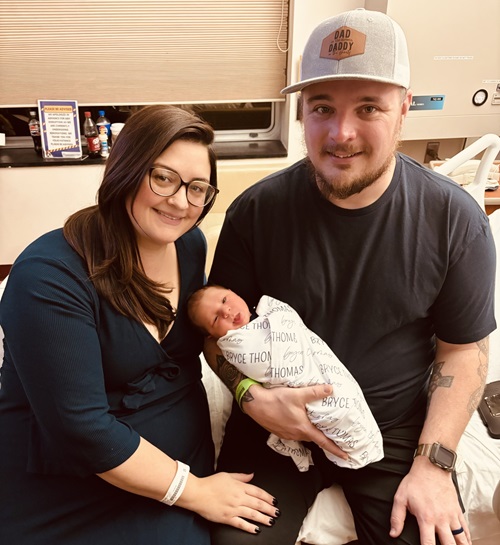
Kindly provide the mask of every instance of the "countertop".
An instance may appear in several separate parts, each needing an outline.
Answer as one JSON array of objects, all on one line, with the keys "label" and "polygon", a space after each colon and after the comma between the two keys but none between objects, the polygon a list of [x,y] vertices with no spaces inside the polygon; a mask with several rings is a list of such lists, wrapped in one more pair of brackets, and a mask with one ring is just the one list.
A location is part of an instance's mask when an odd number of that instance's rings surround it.
[{"label": "countertop", "polygon": [[84,163],[89,164],[105,164],[105,159],[101,158],[91,158],[87,155],[83,155],[82,157],[77,159],[73,158],[67,159],[59,158],[45,159],[39,156],[33,148],[0,148],[0,168],[17,167],[37,167],[52,166],[60,164],[69,165],[80,165]]},{"label": "countertop", "polygon": [[[76,159],[72,158],[68,159],[57,158],[51,159],[45,159],[37,155],[32,147],[26,148],[22,148],[0,147],[0,168],[31,167],[40,167],[61,165],[105,164],[106,160],[102,158],[91,158],[85,154],[80,158]],[[280,141],[270,141],[246,142],[216,142],[215,145],[216,154],[218,159],[234,159],[267,158],[286,157],[287,153],[286,149]]]}]

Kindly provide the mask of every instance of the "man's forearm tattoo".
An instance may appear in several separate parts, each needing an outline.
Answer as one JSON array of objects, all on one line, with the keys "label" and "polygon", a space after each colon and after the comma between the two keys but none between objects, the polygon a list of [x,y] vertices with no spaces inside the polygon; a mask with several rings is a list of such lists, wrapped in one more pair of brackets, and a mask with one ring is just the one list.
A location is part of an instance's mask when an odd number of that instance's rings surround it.
[{"label": "man's forearm tattoo", "polygon": [[453,376],[443,376],[441,372],[445,362],[438,362],[434,364],[430,385],[429,390],[429,396],[431,396],[438,387],[443,387],[448,388],[452,385],[454,378]]},{"label": "man's forearm tattoo", "polygon": [[240,402],[240,406],[243,412],[245,412],[243,408],[243,402],[247,403],[253,401],[254,399],[254,398],[248,389],[241,398]]},{"label": "man's forearm tattoo", "polygon": [[482,382],[486,382],[487,375],[488,371],[489,357],[489,337],[484,338],[476,343],[479,349],[478,357],[479,359],[478,374]]},{"label": "man's forearm tattoo", "polygon": [[477,372],[480,379],[480,386],[471,394],[467,409],[471,417],[481,401],[487,377],[489,356],[489,338],[487,337],[476,343],[478,347],[478,357],[479,363],[477,368]]},{"label": "man's forearm tattoo", "polygon": [[[237,387],[240,382],[246,377],[241,373],[232,365],[225,359],[223,355],[216,355],[217,369],[217,373],[220,378],[232,393],[234,395]],[[246,401],[246,397],[242,398]]]},{"label": "man's forearm tattoo", "polygon": [[[478,363],[477,372],[480,379],[480,385],[471,395],[467,404],[467,411],[471,417],[480,402],[487,376],[489,352],[489,346],[488,337],[477,342],[478,352]],[[451,388],[455,377],[450,375],[443,376],[442,371],[445,361],[437,362],[434,366],[430,382],[428,396],[428,405],[429,405],[433,394],[438,387]]]},{"label": "man's forearm tattoo", "polygon": [[432,396],[438,387],[450,388],[453,382],[454,378],[453,376],[443,376],[441,372],[445,362],[438,362],[434,364],[434,365],[431,377],[428,394],[428,402],[427,406],[429,406],[431,401]]}]

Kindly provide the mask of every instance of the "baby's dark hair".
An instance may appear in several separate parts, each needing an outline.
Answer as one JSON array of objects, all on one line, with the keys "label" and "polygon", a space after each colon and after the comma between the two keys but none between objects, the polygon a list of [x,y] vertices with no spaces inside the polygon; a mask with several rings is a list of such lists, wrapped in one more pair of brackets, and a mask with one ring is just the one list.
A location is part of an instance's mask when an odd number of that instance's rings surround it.
[{"label": "baby's dark hair", "polygon": [[223,289],[227,289],[221,285],[215,284],[207,284],[190,294],[187,301],[187,313],[189,318],[191,322],[204,336],[208,336],[209,332],[204,329],[203,327],[196,323],[195,317],[195,313],[199,303],[205,291],[210,288]]}]

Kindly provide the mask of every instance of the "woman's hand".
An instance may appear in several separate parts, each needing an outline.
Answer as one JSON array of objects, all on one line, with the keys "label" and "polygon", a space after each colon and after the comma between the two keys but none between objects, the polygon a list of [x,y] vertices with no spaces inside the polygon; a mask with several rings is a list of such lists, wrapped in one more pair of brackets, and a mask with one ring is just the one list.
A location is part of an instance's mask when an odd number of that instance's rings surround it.
[{"label": "woman's hand", "polygon": [[[228,473],[221,472],[204,478],[199,478],[190,474],[186,487],[176,505],[196,512],[210,521],[229,525],[250,533],[260,533],[259,525],[272,526],[280,512],[276,507],[276,499],[259,487],[249,484],[254,474]],[[253,520],[256,524],[249,522]]]},{"label": "woman's hand", "polygon": [[[196,512],[210,521],[229,525],[251,533],[258,533],[260,524],[273,526],[275,517],[279,516],[275,498],[264,490],[249,483],[254,474],[228,473],[221,472],[201,479],[190,473],[187,479],[186,485],[175,505]],[[142,437],[139,446],[135,453],[118,467],[98,475],[107,482],[122,489],[160,501],[171,484],[178,469],[177,463]],[[247,521],[255,521],[255,525]]]},{"label": "woman's hand", "polygon": [[344,452],[330,439],[310,422],[306,410],[306,404],[332,395],[333,389],[331,385],[324,384],[297,388],[277,387],[268,389],[258,385],[253,385],[249,388],[250,396],[245,396],[252,401],[244,401],[242,405],[245,412],[260,425],[272,433],[283,439],[288,439],[313,442],[323,449],[346,460],[349,456]]}]

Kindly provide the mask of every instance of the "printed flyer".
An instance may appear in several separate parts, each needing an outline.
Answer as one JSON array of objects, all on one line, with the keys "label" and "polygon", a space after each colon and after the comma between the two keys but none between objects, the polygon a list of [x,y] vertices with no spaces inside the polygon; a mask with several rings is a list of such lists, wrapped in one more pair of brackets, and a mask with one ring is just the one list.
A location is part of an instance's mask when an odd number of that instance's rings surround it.
[{"label": "printed flyer", "polygon": [[69,158],[73,159],[82,157],[82,148],[79,125],[78,114],[78,106],[76,101],[66,100],[38,100],[39,115],[40,119],[42,138],[43,158]]}]

